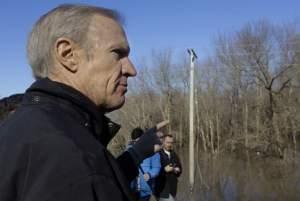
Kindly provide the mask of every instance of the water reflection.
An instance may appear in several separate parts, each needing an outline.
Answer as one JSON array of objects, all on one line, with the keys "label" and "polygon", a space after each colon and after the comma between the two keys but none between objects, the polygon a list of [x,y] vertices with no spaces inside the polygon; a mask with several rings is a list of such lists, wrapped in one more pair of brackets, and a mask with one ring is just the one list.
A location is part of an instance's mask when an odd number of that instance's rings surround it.
[{"label": "water reflection", "polygon": [[[278,159],[262,158],[257,157],[246,160],[247,159],[239,159],[231,155],[215,155],[201,154],[197,161],[194,196],[194,201],[267,201],[300,201],[300,178],[299,163],[291,160],[290,161]],[[188,160],[187,151],[181,151],[181,159],[184,166],[184,171],[180,179],[179,186],[179,191],[177,197],[177,201],[185,201],[189,200],[188,169]]]}]

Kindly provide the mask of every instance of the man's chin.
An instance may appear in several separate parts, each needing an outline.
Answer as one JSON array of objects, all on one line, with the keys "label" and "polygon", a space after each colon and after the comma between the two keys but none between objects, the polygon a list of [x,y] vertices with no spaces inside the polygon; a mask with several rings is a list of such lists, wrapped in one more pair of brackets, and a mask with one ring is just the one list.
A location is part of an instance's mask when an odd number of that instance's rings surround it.
[{"label": "man's chin", "polygon": [[111,112],[115,110],[120,109],[125,103],[125,96],[123,96],[122,99],[121,99],[117,102],[111,104],[106,107],[106,112]]}]

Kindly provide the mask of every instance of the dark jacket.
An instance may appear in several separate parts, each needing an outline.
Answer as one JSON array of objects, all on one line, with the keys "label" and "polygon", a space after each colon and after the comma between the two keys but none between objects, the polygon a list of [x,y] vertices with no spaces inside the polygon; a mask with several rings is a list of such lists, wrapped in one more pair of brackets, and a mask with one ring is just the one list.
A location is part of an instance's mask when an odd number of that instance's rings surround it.
[{"label": "dark jacket", "polygon": [[[171,151],[170,155],[170,159],[168,156],[164,151],[165,150],[162,150],[158,153],[160,153],[161,166],[161,170],[159,175],[156,179],[155,182],[155,196],[157,197],[164,198],[168,198],[170,193],[173,197],[175,197],[177,192],[177,188],[178,178],[182,172],[182,166],[178,156],[177,155],[174,151]],[[179,173],[171,172],[165,172],[164,167],[168,165],[169,164],[170,164],[174,167],[178,167],[180,168],[180,172]]]},{"label": "dark jacket", "polygon": [[130,190],[129,182],[137,175],[138,170],[129,152],[125,152],[116,159],[111,154],[105,147],[120,127],[109,121],[90,100],[74,89],[65,85],[47,79],[43,79],[34,83],[26,92],[22,104],[13,115],[3,122],[0,127],[0,201],[114,201],[133,200]]}]

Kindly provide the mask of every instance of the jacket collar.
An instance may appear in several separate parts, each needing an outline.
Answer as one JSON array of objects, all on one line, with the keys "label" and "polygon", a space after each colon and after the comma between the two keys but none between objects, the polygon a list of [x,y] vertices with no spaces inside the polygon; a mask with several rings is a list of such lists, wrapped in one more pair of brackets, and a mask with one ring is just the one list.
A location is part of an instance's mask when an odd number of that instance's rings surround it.
[{"label": "jacket collar", "polygon": [[58,98],[62,99],[70,103],[75,107],[78,108],[87,115],[89,119],[91,119],[94,126],[94,130],[101,143],[106,146],[109,142],[116,134],[120,130],[120,125],[117,124],[111,121],[109,118],[105,117],[104,112],[99,110],[95,104],[89,99],[80,92],[73,88],[64,84],[50,80],[49,78],[44,78],[39,80],[38,80],[31,85],[29,89],[27,89],[26,93],[35,92],[39,92]]}]

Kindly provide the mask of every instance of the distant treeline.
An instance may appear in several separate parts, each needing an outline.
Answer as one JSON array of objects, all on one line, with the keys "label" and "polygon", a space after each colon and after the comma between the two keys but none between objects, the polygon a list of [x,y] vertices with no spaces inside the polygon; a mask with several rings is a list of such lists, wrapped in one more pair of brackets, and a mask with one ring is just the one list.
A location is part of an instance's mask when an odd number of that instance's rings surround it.
[{"label": "distant treeline", "polygon": [[[260,21],[247,24],[239,30],[231,33],[219,34],[214,40],[213,51],[209,57],[204,58],[202,52],[197,52],[199,58],[196,65],[195,80],[195,132],[198,149],[205,152],[218,153],[226,151],[240,153],[247,151],[263,156],[274,156],[283,158],[292,153],[297,154],[300,132],[300,30],[297,23],[276,25],[266,21]],[[123,125],[122,135],[119,137],[119,142],[124,142],[133,127],[139,126],[144,127],[149,127],[163,119],[170,119],[171,123],[166,132],[171,132],[175,135],[179,145],[183,146],[188,143],[189,121],[189,62],[187,53],[182,51],[182,59],[177,53],[169,49],[168,50],[154,51],[152,56],[138,62],[138,75],[130,85],[131,89],[125,106],[119,111],[114,113],[113,117]],[[112,144],[117,145],[118,139]]]}]

